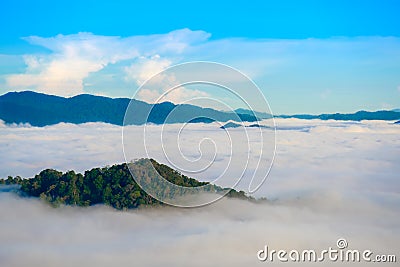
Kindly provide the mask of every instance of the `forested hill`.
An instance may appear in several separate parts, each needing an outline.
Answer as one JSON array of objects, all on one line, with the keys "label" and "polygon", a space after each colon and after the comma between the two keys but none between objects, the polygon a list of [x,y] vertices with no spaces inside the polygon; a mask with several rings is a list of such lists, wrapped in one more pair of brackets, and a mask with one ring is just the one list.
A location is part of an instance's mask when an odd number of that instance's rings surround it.
[{"label": "forested hill", "polygon": [[[129,209],[136,208],[142,205],[163,205],[161,203],[142,190],[132,177],[129,168],[136,168],[135,165],[120,164],[102,168],[94,168],[84,172],[84,174],[69,171],[64,173],[51,169],[47,169],[42,171],[32,179],[22,179],[18,177],[8,177],[8,179],[0,179],[0,184],[19,184],[22,195],[41,198],[56,206],[61,204],[81,206],[89,206],[99,204],[103,204],[111,206],[117,209]],[[198,181],[181,174],[167,166],[152,160],[150,161],[159,174],[170,182],[177,185],[188,187],[197,187],[206,185],[204,190],[207,192],[222,192],[224,189],[215,185]],[[234,197],[244,199],[249,199],[242,190],[240,192],[230,189],[227,197]],[[169,192],[171,198],[179,196],[179,192]],[[138,166],[137,170],[143,172]]]},{"label": "forested hill", "polygon": [[[28,91],[22,92],[10,92],[0,96],[0,119],[8,123],[28,123],[34,126],[42,126],[51,125],[63,122],[76,124],[90,122],[103,122],[118,125],[123,125],[126,108],[130,105],[130,110],[135,112],[134,116],[127,116],[125,124],[139,125],[149,122],[157,124],[169,123],[202,122],[210,122],[210,119],[223,122],[231,120],[238,121],[246,121],[253,122],[258,120],[254,114],[241,114],[233,112],[225,112],[212,109],[187,104],[181,105],[176,105],[170,102],[164,102],[153,105],[139,100],[131,100],[127,98],[111,98],[86,94],[78,95],[73,97],[67,98]],[[173,116],[168,116],[173,111]]]}]

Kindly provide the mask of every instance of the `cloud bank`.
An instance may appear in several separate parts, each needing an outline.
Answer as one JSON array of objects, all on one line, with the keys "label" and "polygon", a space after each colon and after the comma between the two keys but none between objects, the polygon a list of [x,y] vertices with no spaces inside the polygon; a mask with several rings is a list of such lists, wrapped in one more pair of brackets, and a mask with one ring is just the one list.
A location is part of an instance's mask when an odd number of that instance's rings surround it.
[{"label": "cloud bank", "polygon": [[[320,250],[335,247],[336,239],[345,236],[350,248],[362,250],[369,249],[376,253],[397,254],[399,243],[399,201],[398,196],[392,205],[380,204],[365,198],[355,197],[350,201],[341,197],[340,193],[293,199],[285,199],[269,204],[253,204],[239,201],[224,199],[211,206],[197,209],[179,209],[167,208],[119,212],[103,207],[80,208],[66,207],[54,209],[34,199],[23,199],[4,193],[0,193],[0,205],[3,215],[0,221],[0,265],[5,266],[105,266],[124,266],[128,265],[159,266],[261,266],[265,265],[280,266],[279,262],[259,262],[256,253],[266,245],[273,249],[299,250],[308,249]],[[297,266],[309,266],[310,263],[282,263]],[[330,265],[335,266],[345,265],[339,262]],[[323,264],[330,266],[329,262]]]},{"label": "cloud bank", "polygon": [[[369,249],[380,254],[396,254],[400,245],[400,190],[399,171],[400,129],[397,125],[380,121],[351,122],[287,119],[277,119],[277,154],[271,174],[256,195],[267,197],[272,201],[262,204],[254,204],[235,200],[225,199],[210,206],[196,209],[180,209],[168,208],[118,212],[102,206],[87,208],[65,207],[54,209],[37,200],[20,198],[8,193],[0,192],[0,206],[3,214],[0,220],[0,266],[107,266],[111,265],[180,266],[248,266],[279,265],[278,263],[258,262],[256,253],[266,245],[273,249],[324,249],[335,245],[337,239],[344,236],[352,249]],[[98,123],[78,125],[62,124],[40,128],[31,127],[27,125],[1,126],[1,176],[14,175],[31,176],[43,168],[72,169],[80,171],[90,168],[123,161],[120,127]],[[185,155],[199,156],[197,143],[207,131],[214,132],[214,138],[223,144],[222,137],[217,132],[222,130],[212,125],[194,124],[185,137],[192,140],[193,145],[185,147]],[[160,150],[156,143],[157,132],[155,128],[149,136],[149,148],[156,157]],[[228,156],[223,149],[219,163],[226,163]],[[166,134],[175,129],[173,124]],[[294,263],[304,266],[309,264]],[[208,150],[204,148],[205,157]],[[331,263],[335,266],[342,263]]]},{"label": "cloud bank", "polygon": [[[399,127],[391,122],[379,121],[366,121],[360,122],[287,119],[276,119],[276,155],[272,171],[261,191],[260,195],[277,196],[303,191],[317,191],[324,188],[339,189],[346,184],[347,188],[357,191],[364,190],[364,186],[360,186],[360,181],[398,193],[392,185],[397,178],[399,151]],[[13,176],[32,177],[44,168],[54,168],[64,171],[73,169],[80,172],[95,167],[124,162],[122,138],[122,127],[101,123],[87,123],[78,125],[61,123],[56,125],[43,127],[31,127],[27,125],[8,125],[0,124],[1,131],[0,146],[2,151],[0,177]],[[152,157],[163,163],[171,165],[166,156],[180,167],[184,168],[187,161],[199,159],[197,167],[207,163],[215,157],[214,164],[204,172],[186,174],[205,180],[218,176],[227,165],[240,166],[229,170],[233,177],[239,177],[243,170],[241,161],[246,161],[249,156],[247,170],[253,170],[257,168],[256,160],[261,152],[266,157],[259,168],[266,168],[272,158],[274,145],[272,141],[274,137],[272,130],[262,129],[263,138],[259,138],[260,129],[256,128],[237,129],[221,130],[219,123],[212,124],[174,124],[162,126],[149,125],[144,136],[143,126],[128,126],[132,146],[127,154],[129,160],[142,157]],[[297,184],[296,190],[292,190],[291,184]],[[141,148],[145,141],[147,152]],[[263,141],[264,151],[259,150]],[[248,182],[245,175],[243,186]],[[267,120],[261,124],[271,124]],[[134,140],[145,140],[141,143]],[[180,130],[180,138],[176,139]],[[367,187],[367,191],[375,188]]]}]

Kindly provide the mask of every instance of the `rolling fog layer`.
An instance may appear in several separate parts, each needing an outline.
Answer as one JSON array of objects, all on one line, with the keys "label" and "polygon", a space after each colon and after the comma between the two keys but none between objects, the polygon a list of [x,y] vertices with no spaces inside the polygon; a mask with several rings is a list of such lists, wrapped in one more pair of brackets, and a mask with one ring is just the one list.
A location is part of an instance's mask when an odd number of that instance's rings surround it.
[{"label": "rolling fog layer", "polygon": [[[164,208],[120,212],[101,206],[87,208],[65,207],[54,209],[35,199],[22,199],[10,193],[0,193],[1,218],[0,223],[0,266],[161,266],[251,266],[274,265],[279,263],[261,262],[257,260],[257,251],[267,245],[272,249],[325,249],[336,246],[337,238],[346,238],[351,249],[368,249],[381,254],[397,254],[400,246],[400,166],[398,162],[400,154],[400,127],[387,122],[351,122],[281,119],[277,121],[277,149],[273,168],[265,183],[254,195],[272,199],[269,203],[255,204],[229,199],[225,199],[209,206],[193,209]],[[82,171],[89,168],[124,162],[121,138],[121,127],[98,123],[80,125],[62,124],[42,128],[0,125],[0,137],[1,161],[0,176],[15,175],[30,177],[46,168]],[[243,148],[244,153],[229,154],[229,143],[225,143],[226,133],[214,125],[195,124],[182,137],[182,151],[187,158],[212,158],[213,147],[205,142],[199,148],[198,141],[211,136],[218,146],[215,164],[205,173],[191,176],[204,180],[210,179],[205,175],[218,177],[232,156],[234,162],[242,161],[241,156],[250,158],[248,169],[254,170],[260,144],[256,129],[249,129],[249,155],[247,142],[233,143],[236,148]],[[150,139],[147,148],[150,155],[161,161],[165,160],[164,153],[160,152],[157,134],[145,136]],[[271,130],[263,129],[267,136],[263,160],[260,166],[267,169],[272,155],[269,142]],[[174,137],[175,131],[181,125],[172,125],[164,131],[166,140]],[[245,176],[238,188],[246,190],[250,177]],[[233,138],[244,129],[228,129]],[[243,171],[240,166],[229,169],[231,175]],[[160,126],[151,126],[152,132],[157,132]],[[138,150],[137,157],[147,156]],[[172,149],[167,152],[173,155],[177,152]],[[142,128],[137,128],[139,139]]]}]

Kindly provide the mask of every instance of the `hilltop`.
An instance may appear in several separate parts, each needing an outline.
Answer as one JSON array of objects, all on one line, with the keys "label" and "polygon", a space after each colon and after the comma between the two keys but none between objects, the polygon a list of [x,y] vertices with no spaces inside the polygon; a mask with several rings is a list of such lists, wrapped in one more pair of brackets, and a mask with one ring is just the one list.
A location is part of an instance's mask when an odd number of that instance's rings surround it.
[{"label": "hilltop", "polygon": [[[85,171],[84,174],[68,171],[64,173],[51,169],[44,170],[34,177],[29,179],[22,179],[19,177],[9,177],[5,180],[0,178],[0,184],[15,184],[20,185],[19,192],[22,196],[36,197],[40,198],[50,203],[55,206],[61,205],[90,206],[98,204],[108,205],[120,210],[131,209],[144,205],[164,205],[142,190],[132,177],[129,169],[142,173],[146,173],[145,179],[152,179],[151,173],[143,169],[145,159],[139,159],[137,163],[127,164],[119,164],[108,167],[99,168],[95,168]],[[222,193],[225,190],[230,190],[226,196],[250,200],[243,191],[237,191],[233,189],[227,189],[191,178],[181,174],[168,166],[157,162],[151,159],[150,161],[156,171],[169,182],[184,187],[201,187],[202,192]],[[181,196],[181,191],[168,192],[168,197],[172,198]],[[154,184],[154,188],[160,188],[161,184]]]}]

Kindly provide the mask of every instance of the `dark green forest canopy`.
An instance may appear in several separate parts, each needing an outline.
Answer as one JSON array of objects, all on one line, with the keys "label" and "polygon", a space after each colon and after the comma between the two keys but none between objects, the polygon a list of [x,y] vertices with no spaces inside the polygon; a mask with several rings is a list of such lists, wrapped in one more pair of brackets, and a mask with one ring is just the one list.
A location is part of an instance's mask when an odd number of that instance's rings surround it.
[{"label": "dark green forest canopy", "polygon": [[[0,184],[16,184],[20,185],[20,191],[22,195],[41,198],[56,206],[63,204],[81,206],[89,206],[99,204],[103,204],[108,205],[120,210],[136,208],[142,205],[164,205],[143,191],[133,178],[129,170],[130,166],[125,164],[114,165],[110,167],[96,168],[86,171],[83,174],[72,171],[68,171],[64,173],[51,169],[47,169],[42,171],[32,179],[22,179],[19,177],[9,177],[6,179],[0,179]],[[156,171],[163,177],[170,182],[177,185],[187,187],[197,187],[207,185],[208,191],[219,192],[223,192],[223,188],[185,176],[164,164],[160,164],[154,160],[150,160]],[[250,200],[243,191],[236,191],[231,188],[226,196]],[[170,197],[175,197],[176,192],[170,192]]]}]

